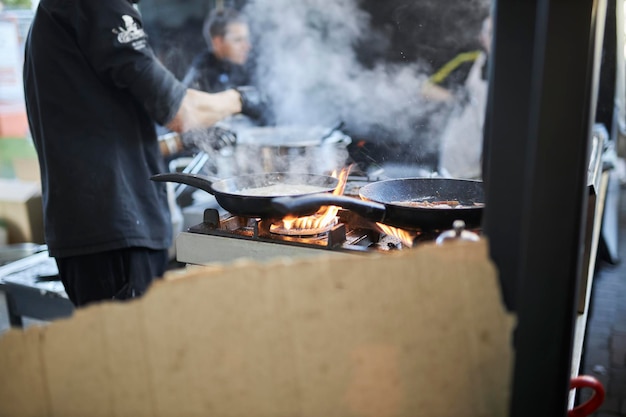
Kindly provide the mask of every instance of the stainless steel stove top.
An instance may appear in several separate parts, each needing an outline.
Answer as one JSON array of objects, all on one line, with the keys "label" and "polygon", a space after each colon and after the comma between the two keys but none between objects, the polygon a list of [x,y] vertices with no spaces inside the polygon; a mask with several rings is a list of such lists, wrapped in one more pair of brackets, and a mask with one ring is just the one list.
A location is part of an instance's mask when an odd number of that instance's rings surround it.
[{"label": "stainless steel stove top", "polygon": [[[311,236],[291,236],[272,233],[268,224],[259,219],[249,219],[232,216],[214,203],[204,210],[202,218],[177,236],[176,243],[177,260],[182,263],[195,264],[205,264],[217,262],[230,262],[242,258],[249,258],[259,261],[264,261],[277,257],[309,257],[325,255],[336,256],[354,256],[380,252],[385,253],[406,248],[399,239],[384,232],[376,224],[364,219],[348,210],[340,210],[338,214],[338,223],[325,233]],[[381,180],[380,173],[373,175],[350,175],[343,194],[351,197],[359,198],[359,189],[370,182]],[[414,232],[415,241],[434,240],[439,233],[426,234]]]}]

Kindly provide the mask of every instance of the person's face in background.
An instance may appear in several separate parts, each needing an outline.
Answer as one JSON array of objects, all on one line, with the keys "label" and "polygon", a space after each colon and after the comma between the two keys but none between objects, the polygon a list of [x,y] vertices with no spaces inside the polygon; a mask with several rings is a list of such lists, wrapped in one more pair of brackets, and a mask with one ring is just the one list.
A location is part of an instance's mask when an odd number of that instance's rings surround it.
[{"label": "person's face in background", "polygon": [[243,65],[247,60],[251,47],[249,36],[249,29],[247,24],[243,23],[232,23],[227,26],[227,28],[225,36],[212,38],[213,50],[216,56],[221,59],[229,61],[236,64]]},{"label": "person's face in background", "polygon": [[485,51],[489,54],[490,52],[492,40],[492,24],[491,17],[487,17],[483,22],[480,35],[480,41]]}]

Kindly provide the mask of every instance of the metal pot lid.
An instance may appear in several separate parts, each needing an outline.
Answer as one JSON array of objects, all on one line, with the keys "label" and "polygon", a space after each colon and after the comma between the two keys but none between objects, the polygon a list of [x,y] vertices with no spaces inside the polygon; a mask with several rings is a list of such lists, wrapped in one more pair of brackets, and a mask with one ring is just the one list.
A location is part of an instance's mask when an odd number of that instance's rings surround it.
[{"label": "metal pot lid", "polygon": [[329,137],[328,134],[330,128],[322,126],[268,126],[264,127],[255,127],[237,130],[237,143],[248,145],[278,147],[308,147],[317,146],[323,143],[330,143],[345,142],[346,135],[338,131],[333,131]]}]

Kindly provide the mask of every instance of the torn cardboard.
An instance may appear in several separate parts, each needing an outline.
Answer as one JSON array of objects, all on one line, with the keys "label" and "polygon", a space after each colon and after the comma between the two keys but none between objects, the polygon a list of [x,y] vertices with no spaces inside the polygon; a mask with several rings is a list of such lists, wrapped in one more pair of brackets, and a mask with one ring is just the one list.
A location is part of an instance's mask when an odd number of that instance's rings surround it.
[{"label": "torn cardboard", "polygon": [[504,312],[496,272],[488,258],[486,241],[475,243],[454,241],[443,246],[425,244],[413,250],[351,258],[279,259],[266,264],[250,262],[197,268],[156,283],[143,298],[124,303],[107,302],[76,311],[75,316],[41,327],[9,331],[0,338],[0,415],[15,416],[288,416],[314,417],[461,416],[494,416],[507,415],[513,359],[511,345],[513,317]]}]

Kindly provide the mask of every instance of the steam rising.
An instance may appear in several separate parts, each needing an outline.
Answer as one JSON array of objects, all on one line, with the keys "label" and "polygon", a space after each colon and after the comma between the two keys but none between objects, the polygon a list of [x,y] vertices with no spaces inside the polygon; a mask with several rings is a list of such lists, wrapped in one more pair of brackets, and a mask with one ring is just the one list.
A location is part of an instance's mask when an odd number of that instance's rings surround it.
[{"label": "steam rising", "polygon": [[[436,110],[436,105],[420,98],[420,89],[428,77],[417,63],[394,64],[381,61],[367,67],[359,61],[355,51],[355,45],[373,41],[369,14],[359,8],[354,0],[256,0],[247,5],[245,11],[255,32],[254,44],[258,67],[257,81],[272,99],[277,124],[331,125],[342,119],[352,134],[370,136],[376,132],[391,132],[395,141],[402,142],[414,141],[424,117]],[[434,147],[435,143],[422,143],[427,149]]]}]

